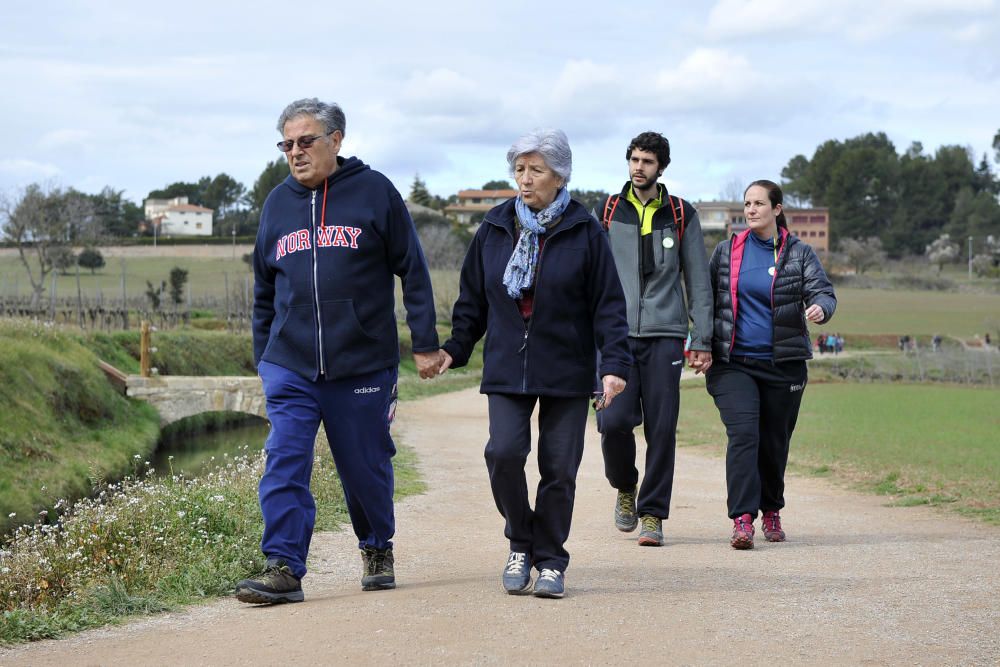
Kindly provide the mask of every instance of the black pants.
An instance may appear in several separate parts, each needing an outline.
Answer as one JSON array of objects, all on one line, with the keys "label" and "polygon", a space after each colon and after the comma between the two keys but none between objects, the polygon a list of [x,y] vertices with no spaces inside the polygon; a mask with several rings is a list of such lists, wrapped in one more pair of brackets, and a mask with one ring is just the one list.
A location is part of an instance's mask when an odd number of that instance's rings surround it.
[{"label": "black pants", "polygon": [[638,482],[638,471],[636,467],[636,444],[633,429],[643,423],[646,443],[645,473],[637,496],[637,510],[640,515],[650,515],[663,519],[668,519],[674,473],[677,425],[679,406],[679,382],[684,363],[683,340],[675,338],[630,338],[629,345],[635,361],[630,371],[625,390],[614,399],[611,406],[599,412],[597,419],[607,479],[615,489],[632,492]]},{"label": "black pants", "polygon": [[729,364],[717,359],[707,374],[707,388],[714,400],[726,429],[728,438],[726,466],[729,518],[735,518],[748,513],[756,518],[758,512],[781,510],[784,506],[784,475],[788,457],[790,440],[795,426],[807,378],[806,361],[775,362],[744,357],[731,357]]},{"label": "black pants", "polygon": [[[566,398],[501,394],[489,394],[488,399],[490,437],[485,449],[485,457],[493,494],[498,510],[506,520],[505,533],[512,551],[525,552],[538,569],[547,568],[565,571],[570,557],[564,546],[569,534],[575,497],[576,477],[582,458],[589,399],[585,397]],[[529,501],[525,469],[527,458],[531,450],[531,415],[537,401],[539,405],[538,426],[538,465],[540,476],[533,511]]]}]

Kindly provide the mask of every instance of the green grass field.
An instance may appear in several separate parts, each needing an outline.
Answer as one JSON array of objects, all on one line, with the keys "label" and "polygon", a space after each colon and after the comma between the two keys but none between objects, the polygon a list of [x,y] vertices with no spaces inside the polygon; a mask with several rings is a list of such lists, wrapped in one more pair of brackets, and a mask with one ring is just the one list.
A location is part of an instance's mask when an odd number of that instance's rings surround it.
[{"label": "green grass field", "polygon": [[[189,271],[187,288],[193,300],[208,298],[224,299],[227,279],[230,291],[243,290],[248,286],[252,298],[252,272],[238,253],[235,258],[149,257],[125,259],[123,264],[121,258],[106,258],[107,265],[93,275],[87,270],[80,270],[80,286],[84,298],[96,299],[99,289],[106,299],[120,299],[122,275],[124,270],[128,298],[141,297],[146,293],[146,280],[158,286],[162,280],[169,282],[170,271],[176,266]],[[11,297],[15,291],[23,298],[31,295],[31,287],[25,270],[17,256],[0,256],[0,291]],[[75,297],[77,292],[75,273],[57,276],[57,296],[62,297]]]},{"label": "green grass field", "polygon": [[836,331],[848,336],[852,334],[875,335],[879,334],[932,336],[938,334],[969,338],[990,331],[994,336],[1000,328],[1000,294],[837,288],[838,307],[834,317],[828,325],[813,328],[813,331]]},{"label": "green grass field", "polygon": [[[791,469],[813,474],[831,474],[858,486],[864,491],[891,495],[897,504],[946,504],[965,514],[975,515],[994,523],[1000,523],[1000,414],[1000,390],[941,385],[913,385],[838,383],[811,383],[806,392],[790,452]],[[678,435],[680,444],[697,446],[721,456],[725,452],[726,435],[713,402],[701,383],[692,383],[683,390]]]},{"label": "green grass field", "polygon": [[[937,333],[967,338],[990,331],[994,335],[1000,333],[1000,294],[987,293],[864,289],[842,287],[837,289],[838,299],[837,313],[829,325],[813,328],[814,333],[837,331],[849,339],[851,335],[882,335],[897,336],[904,334],[928,337]],[[241,248],[234,257],[206,258],[177,257],[131,258],[123,260],[127,291],[131,298],[145,295],[147,279],[155,285],[169,278],[170,270],[176,266],[189,271],[188,293],[195,302],[205,299],[224,300],[227,281],[231,293],[252,295],[252,274],[241,258]],[[83,270],[80,275],[81,289],[85,297],[96,298],[99,288],[106,298],[115,299],[121,297],[122,259],[109,258],[107,266],[95,275]],[[12,295],[16,284],[18,295],[27,296],[30,292],[30,286],[23,267],[16,256],[1,256],[0,261],[0,293]],[[439,314],[447,315],[458,294],[458,271],[432,271]],[[57,277],[57,294],[63,297],[74,297],[76,293],[76,276],[72,274]]]}]

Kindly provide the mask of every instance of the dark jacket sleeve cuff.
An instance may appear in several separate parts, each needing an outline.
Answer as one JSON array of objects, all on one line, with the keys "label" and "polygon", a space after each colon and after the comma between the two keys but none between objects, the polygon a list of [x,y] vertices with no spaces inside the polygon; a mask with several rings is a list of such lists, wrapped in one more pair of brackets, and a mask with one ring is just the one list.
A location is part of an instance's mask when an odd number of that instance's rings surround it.
[{"label": "dark jacket sleeve cuff", "polygon": [[624,379],[628,378],[630,368],[629,366],[616,363],[602,363],[600,369],[599,374],[602,378],[607,375],[613,375]]},{"label": "dark jacket sleeve cuff", "polygon": [[451,368],[459,368],[465,366],[468,362],[468,355],[465,354],[461,346],[456,343],[453,339],[450,339],[445,342],[441,349],[448,353],[452,358]]}]

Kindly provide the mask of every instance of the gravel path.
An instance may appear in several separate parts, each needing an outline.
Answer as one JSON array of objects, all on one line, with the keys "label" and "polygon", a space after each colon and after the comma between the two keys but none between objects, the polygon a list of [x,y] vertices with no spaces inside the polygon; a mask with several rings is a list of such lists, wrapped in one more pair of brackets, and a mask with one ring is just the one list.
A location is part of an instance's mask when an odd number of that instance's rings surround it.
[{"label": "gravel path", "polygon": [[401,405],[397,425],[401,439],[418,451],[429,492],[397,504],[397,590],[364,594],[359,587],[360,561],[350,531],[316,535],[304,604],[253,608],[230,599],[117,627],[0,651],[0,665],[484,664],[691,664],[1000,665],[1000,529],[958,519],[927,508],[884,508],[882,499],[854,494],[813,478],[790,477],[785,525],[790,541],[739,553],[728,546],[723,460],[679,451],[674,499],[665,548],[642,548],[611,525],[614,495],[603,478],[598,435],[591,427],[579,480],[565,599],[550,600],[504,595],[499,584],[507,548],[488,486],[482,451],[487,435],[486,398],[470,390]]}]

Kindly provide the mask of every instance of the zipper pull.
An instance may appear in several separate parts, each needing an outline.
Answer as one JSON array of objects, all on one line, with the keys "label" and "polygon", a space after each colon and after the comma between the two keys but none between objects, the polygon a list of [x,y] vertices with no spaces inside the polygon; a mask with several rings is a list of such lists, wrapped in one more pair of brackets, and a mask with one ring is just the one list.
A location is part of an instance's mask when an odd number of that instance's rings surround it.
[{"label": "zipper pull", "polygon": [[518,351],[518,353],[522,352],[526,349],[528,334],[527,328],[525,331],[522,345]]}]

